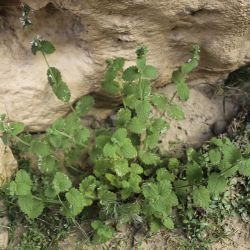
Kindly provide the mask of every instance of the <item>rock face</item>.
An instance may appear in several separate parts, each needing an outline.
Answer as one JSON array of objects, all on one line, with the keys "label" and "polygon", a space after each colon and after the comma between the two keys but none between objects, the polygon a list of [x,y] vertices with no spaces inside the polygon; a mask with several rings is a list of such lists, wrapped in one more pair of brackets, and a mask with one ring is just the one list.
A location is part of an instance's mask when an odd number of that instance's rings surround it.
[{"label": "rock face", "polygon": [[[182,108],[185,115],[185,119],[181,121],[177,121],[169,120],[170,128],[167,132],[163,134],[161,140],[162,140],[160,148],[162,153],[169,151],[176,155],[183,153],[185,148],[190,146],[197,147],[201,146],[204,141],[208,140],[212,137],[224,132],[226,128],[231,121],[233,117],[238,111],[238,107],[229,100],[225,102],[225,113],[223,106],[223,96],[213,96],[213,92],[206,86],[195,86],[197,87],[190,90],[190,97],[188,101],[183,103],[178,103]],[[174,85],[169,85],[162,89],[161,88],[161,93],[163,93],[169,97],[173,96],[175,89]],[[214,124],[219,122],[221,126],[219,133],[216,135],[212,128]]]},{"label": "rock face", "polygon": [[6,182],[10,179],[17,167],[17,163],[11,151],[7,146],[7,149],[0,138],[0,187]]},{"label": "rock face", "polygon": [[60,69],[72,92],[72,103],[81,96],[97,89],[100,85],[105,67],[105,59],[116,56],[122,56],[132,61],[135,59],[134,51],[137,46],[143,43],[149,46],[149,62],[159,68],[160,75],[156,82],[160,86],[165,85],[170,82],[171,74],[173,70],[189,57],[188,51],[195,42],[201,46],[201,61],[199,69],[191,76],[192,83],[203,82],[213,83],[241,65],[249,61],[249,16],[250,0],[156,0],[119,0],[91,0],[87,1],[77,0],[25,0],[34,10],[32,16],[33,26],[27,30],[23,30],[19,20],[21,13],[18,0],[5,1],[0,0],[0,54],[2,59],[0,63],[0,112],[7,112],[11,120],[23,121],[33,130],[39,131],[43,130],[57,118],[67,113],[70,108],[56,99],[47,83],[46,76],[46,65],[41,55],[33,56],[30,51],[30,42],[36,34],[40,34],[43,38],[53,41],[58,51],[48,58],[50,64]]}]

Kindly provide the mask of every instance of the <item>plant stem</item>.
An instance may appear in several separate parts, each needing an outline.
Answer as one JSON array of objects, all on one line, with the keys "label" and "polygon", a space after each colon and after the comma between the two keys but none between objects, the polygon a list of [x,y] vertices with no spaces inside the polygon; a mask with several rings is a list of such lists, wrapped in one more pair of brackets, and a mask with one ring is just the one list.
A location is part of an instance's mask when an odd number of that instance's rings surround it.
[{"label": "plant stem", "polygon": [[15,139],[16,139],[23,144],[29,147],[30,147],[30,144],[21,139],[20,137],[16,136],[15,135]]}]

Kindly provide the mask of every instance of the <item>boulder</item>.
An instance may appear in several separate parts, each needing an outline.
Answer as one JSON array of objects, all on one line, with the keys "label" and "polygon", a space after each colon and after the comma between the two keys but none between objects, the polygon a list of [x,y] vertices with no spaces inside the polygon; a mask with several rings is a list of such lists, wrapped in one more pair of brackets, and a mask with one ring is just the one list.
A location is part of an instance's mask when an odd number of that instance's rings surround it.
[{"label": "boulder", "polygon": [[33,27],[24,30],[19,20],[21,10],[18,0],[5,1],[0,0],[0,54],[2,59],[0,63],[0,111],[7,113],[11,120],[24,122],[32,131],[43,131],[57,118],[64,115],[70,110],[69,106],[57,100],[47,83],[46,74],[47,67],[41,55],[33,56],[30,50],[30,43],[35,35],[39,34],[45,39],[52,41],[55,45],[57,50],[53,55],[48,56],[49,63],[61,70],[64,79],[68,84],[72,93],[71,103],[75,102],[79,97],[99,89],[105,67],[105,60],[111,57],[122,56],[129,60],[128,65],[135,60],[134,48],[143,43],[149,47],[149,62],[159,69],[160,74],[155,83],[157,87],[170,83],[172,71],[190,57],[189,51],[193,44],[199,44],[201,48],[201,61],[198,70],[190,76],[190,82],[194,84],[205,82],[215,84],[218,79],[223,79],[228,73],[249,61],[249,22],[250,0],[179,0],[175,1],[169,0],[133,0],[91,0],[87,1],[75,0],[23,0],[35,10],[31,15]]},{"label": "boulder", "polygon": [[17,168],[17,163],[10,149],[4,145],[1,139],[0,140],[0,187],[4,184],[9,181],[12,176],[14,172]]}]

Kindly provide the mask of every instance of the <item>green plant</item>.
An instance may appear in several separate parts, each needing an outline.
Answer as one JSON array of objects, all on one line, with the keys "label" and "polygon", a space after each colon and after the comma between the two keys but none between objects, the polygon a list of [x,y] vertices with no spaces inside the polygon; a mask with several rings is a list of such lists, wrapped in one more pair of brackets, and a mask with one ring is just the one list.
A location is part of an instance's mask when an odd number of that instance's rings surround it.
[{"label": "green plant", "polygon": [[[123,70],[125,62],[124,58],[118,58],[107,61],[108,65],[103,84],[104,91],[122,95],[124,107],[118,111],[115,121],[115,128],[101,128],[95,132],[94,144],[90,151],[92,174],[78,179],[79,187],[73,185],[68,168],[74,168],[74,162],[80,156],[88,141],[90,135],[88,130],[81,125],[80,118],[89,111],[94,102],[90,96],[81,97],[72,113],[65,118],[58,118],[41,138],[34,138],[25,133],[18,136],[24,129],[24,125],[20,123],[8,123],[5,116],[1,116],[1,129],[3,133],[4,142],[8,144],[10,140],[17,142],[16,146],[22,152],[29,152],[36,156],[38,168],[43,177],[40,181],[40,189],[34,189],[32,179],[27,171],[22,169],[17,172],[15,179],[10,184],[8,189],[10,195],[17,197],[19,206],[23,212],[33,219],[41,215],[44,209],[59,206],[62,214],[68,217],[73,218],[82,212],[84,208],[96,203],[99,208],[100,216],[104,217],[124,220],[122,211],[126,210],[123,203],[133,209],[134,213],[147,217],[153,223],[162,223],[168,228],[173,228],[173,223],[171,219],[171,209],[178,203],[177,198],[172,190],[170,174],[166,169],[158,169],[162,160],[157,151],[157,144],[161,133],[169,127],[162,115],[166,112],[171,117],[179,120],[184,118],[184,114],[179,107],[163,95],[151,93],[150,79],[156,78],[158,73],[154,67],[146,63],[146,56],[147,50],[144,46],[137,50],[137,61],[136,65]],[[62,81],[60,70],[50,67],[48,63],[48,81],[57,97],[64,102],[68,102],[70,97],[68,86]],[[39,50],[47,63],[46,54],[51,54],[56,50],[50,42],[36,38],[32,44],[32,51],[35,55]],[[169,192],[169,196],[174,200],[167,208],[160,207],[160,201],[164,194]],[[151,110],[156,107],[160,112],[159,117],[153,117]],[[159,208],[153,208],[154,196],[155,191],[159,204]],[[129,222],[134,215],[126,214],[125,222]],[[180,72],[177,85],[186,74]],[[152,178],[157,169],[157,179]],[[199,58],[194,57],[188,65]],[[139,199],[145,199],[144,204]],[[139,203],[134,206],[136,199]],[[197,55],[198,48],[194,48]]]}]

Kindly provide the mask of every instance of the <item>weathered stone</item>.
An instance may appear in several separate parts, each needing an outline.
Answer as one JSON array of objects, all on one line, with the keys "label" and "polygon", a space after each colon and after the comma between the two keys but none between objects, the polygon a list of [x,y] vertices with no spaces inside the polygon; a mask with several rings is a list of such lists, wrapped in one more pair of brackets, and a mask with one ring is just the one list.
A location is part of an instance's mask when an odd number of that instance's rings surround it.
[{"label": "weathered stone", "polygon": [[14,6],[20,2],[16,0],[7,1],[10,5],[6,5],[6,1],[0,0],[0,12],[0,54],[2,59],[0,63],[0,102],[4,107],[0,111],[7,112],[11,120],[23,121],[33,130],[43,130],[57,118],[66,114],[69,110],[69,106],[62,103],[55,98],[46,80],[46,65],[41,55],[33,56],[30,51],[30,42],[37,33],[54,43],[57,49],[56,53],[48,57],[50,64],[60,69],[72,92],[71,102],[76,101],[79,97],[99,88],[105,66],[105,60],[110,57],[123,56],[132,62],[135,58],[134,51],[137,46],[142,43],[147,44],[150,50],[149,62],[159,68],[160,75],[156,83],[161,86],[170,82],[171,74],[173,70],[189,57],[188,51],[195,42],[201,45],[201,61],[199,69],[191,75],[192,83],[201,82],[214,82],[239,66],[249,61],[249,20],[250,0],[180,0],[176,1],[168,0],[133,0],[107,0],[84,1],[78,0],[24,0],[35,10],[32,15],[33,25],[32,29],[23,30],[19,21],[21,13],[20,8]]},{"label": "weathered stone", "polygon": [[[170,124],[170,128],[167,132],[162,135],[162,142],[160,148],[162,152],[171,151],[177,153],[183,153],[183,149],[187,146],[192,146],[196,147],[201,146],[202,143],[214,136],[216,136],[219,134],[214,134],[213,130],[213,126],[216,121],[223,121],[224,130],[232,119],[233,115],[237,114],[238,106],[232,102],[227,101],[225,105],[225,114],[223,108],[223,96],[213,96],[208,90],[206,86],[205,88],[201,88],[191,89],[190,93],[190,97],[188,101],[182,103],[180,102],[178,103],[182,108],[185,114],[185,119],[181,121],[176,121],[167,119]],[[170,85],[161,90],[161,92],[166,94],[170,98],[172,97],[175,91],[175,87],[172,85]]]},{"label": "weathered stone", "polygon": [[0,140],[0,187],[10,179],[17,167],[17,163],[10,149],[4,145],[1,139]]}]

